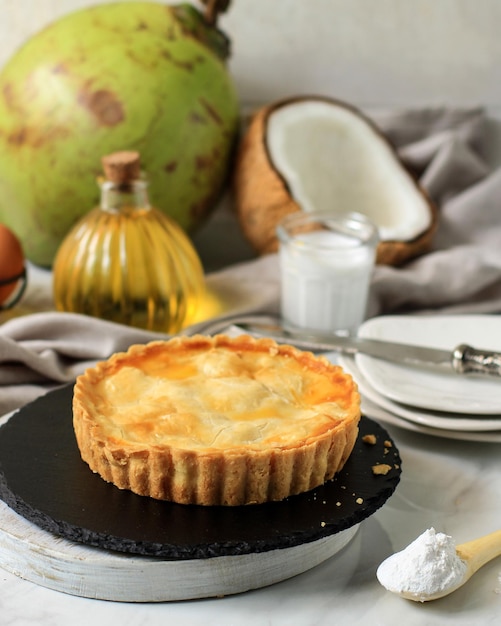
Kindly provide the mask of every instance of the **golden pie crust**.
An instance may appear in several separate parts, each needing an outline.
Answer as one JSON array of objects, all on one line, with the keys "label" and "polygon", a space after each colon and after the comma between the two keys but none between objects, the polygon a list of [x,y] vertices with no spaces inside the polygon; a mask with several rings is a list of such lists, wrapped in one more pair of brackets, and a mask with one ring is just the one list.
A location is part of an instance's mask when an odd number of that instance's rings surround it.
[{"label": "golden pie crust", "polygon": [[73,419],[76,438],[83,460],[106,481],[144,496],[186,504],[215,505],[239,505],[281,500],[291,495],[304,492],[324,483],[343,467],[355,444],[360,416],[360,398],[355,383],[349,375],[326,359],[268,339],[256,339],[248,335],[210,337],[198,335],[132,346],[126,353],[119,353],[89,369],[76,380],[73,401]]}]

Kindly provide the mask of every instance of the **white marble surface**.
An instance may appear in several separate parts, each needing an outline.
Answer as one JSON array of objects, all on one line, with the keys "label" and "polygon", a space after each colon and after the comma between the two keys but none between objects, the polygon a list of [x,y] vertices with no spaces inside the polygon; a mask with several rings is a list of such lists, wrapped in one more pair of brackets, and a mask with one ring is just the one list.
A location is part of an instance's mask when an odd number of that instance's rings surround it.
[{"label": "white marble surface", "polygon": [[[499,461],[501,444],[479,443],[440,438],[412,432],[388,425],[387,429],[398,446],[403,462],[402,479],[395,493],[379,511],[363,523],[354,539],[339,553],[308,572],[272,586],[234,596],[204,600],[150,604],[119,603],[80,598],[39,586],[0,569],[0,626],[68,626],[117,624],[146,626],[163,624],[237,626],[250,624],[271,626],[348,625],[366,624],[387,626],[452,624],[460,626],[479,626],[499,623],[501,612],[501,557],[488,564],[462,588],[449,597],[426,604],[416,604],[392,595],[378,584],[375,573],[379,563],[396,550],[400,550],[431,526],[452,536],[461,543],[498,529],[501,525],[501,476]],[[34,270],[27,301],[34,308],[50,308],[50,274]]]},{"label": "white marble surface", "polygon": [[[464,587],[448,598],[425,604],[414,604],[389,594],[378,583],[374,574],[380,562],[395,550],[401,549],[430,526],[450,534],[460,543],[501,527],[501,476],[499,461],[501,444],[476,443],[443,439],[387,427],[399,448],[403,461],[402,479],[397,491],[381,510],[363,524],[353,541],[339,554],[306,573],[273,586],[235,596],[177,603],[151,604],[114,603],[70,596],[27,582],[0,568],[0,626],[78,626],[119,624],[123,626],[182,625],[212,625],[325,626],[329,625],[414,626],[445,624],[476,626],[501,623],[501,557],[487,565]],[[396,105],[485,103],[491,108],[499,108],[500,82],[489,80],[500,47],[495,17],[500,9],[496,0],[431,3],[426,0],[405,7],[397,0],[387,0],[375,13],[367,0],[352,2],[323,0],[311,15],[298,3],[282,0],[270,15],[268,1],[237,1],[223,24],[236,43],[232,67],[243,102],[266,101],[286,94],[320,89],[361,105]],[[60,14],[91,3],[87,0],[44,0],[35,4],[1,0],[2,64],[28,36]],[[32,290],[32,303],[45,295]],[[253,45],[258,34],[263,45]],[[293,64],[296,72],[287,71]]]},{"label": "white marble surface", "polygon": [[25,581],[0,568],[0,625],[5,626],[66,626],[122,624],[127,625],[188,624],[210,626],[259,624],[296,626],[338,624],[406,625],[445,624],[476,626],[499,623],[501,612],[501,559],[495,560],[483,568],[461,589],[451,596],[431,603],[418,604],[403,600],[385,591],[376,580],[375,571],[380,562],[395,550],[401,549],[430,526],[452,535],[459,543],[498,529],[501,516],[501,474],[499,470],[500,445],[450,441],[390,428],[390,432],[399,448],[403,461],[402,480],[395,493],[381,510],[363,523],[357,535],[343,551],[315,568],[290,580],[259,590],[222,598],[175,603],[143,604],[118,603],[86,599],[57,592]]}]

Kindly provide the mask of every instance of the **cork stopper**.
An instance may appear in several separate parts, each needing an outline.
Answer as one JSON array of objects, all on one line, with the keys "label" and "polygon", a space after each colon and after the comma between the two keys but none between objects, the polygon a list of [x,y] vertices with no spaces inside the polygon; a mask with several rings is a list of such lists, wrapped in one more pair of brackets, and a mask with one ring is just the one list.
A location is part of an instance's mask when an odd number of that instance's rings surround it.
[{"label": "cork stopper", "polygon": [[102,157],[102,164],[106,178],[117,185],[126,185],[140,178],[140,156],[138,152],[134,151],[120,151]]}]

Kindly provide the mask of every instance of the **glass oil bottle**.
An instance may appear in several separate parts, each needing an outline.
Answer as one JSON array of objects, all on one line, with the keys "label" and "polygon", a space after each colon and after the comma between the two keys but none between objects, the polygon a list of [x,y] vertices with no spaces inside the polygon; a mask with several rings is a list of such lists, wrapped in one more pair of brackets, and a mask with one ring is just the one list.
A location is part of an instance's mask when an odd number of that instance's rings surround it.
[{"label": "glass oil bottle", "polygon": [[100,206],[93,209],[76,224],[64,239],[56,255],[53,270],[53,288],[57,310],[84,314],[128,325],[155,331],[174,333],[191,323],[204,296],[204,274],[199,258],[189,238],[177,223],[149,203],[147,181],[141,174],[140,155],[136,152],[117,152],[102,158],[105,177],[100,181],[101,195]]}]

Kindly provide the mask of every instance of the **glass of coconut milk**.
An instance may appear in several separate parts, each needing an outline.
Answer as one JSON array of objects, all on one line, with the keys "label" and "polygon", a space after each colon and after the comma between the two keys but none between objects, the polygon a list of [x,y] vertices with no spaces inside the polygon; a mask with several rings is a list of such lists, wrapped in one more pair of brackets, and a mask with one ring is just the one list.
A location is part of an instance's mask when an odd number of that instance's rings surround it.
[{"label": "glass of coconut milk", "polygon": [[346,334],[355,334],[365,317],[371,277],[375,261],[376,248],[379,240],[376,226],[364,215],[356,213],[334,214],[306,212],[301,211],[287,216],[276,228],[280,244],[279,252],[281,275],[281,312],[284,323],[290,326],[319,331],[329,331]]}]

